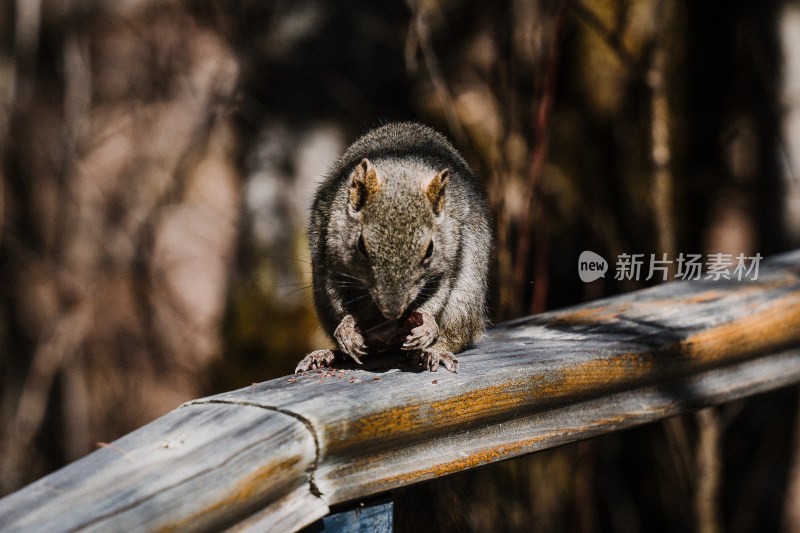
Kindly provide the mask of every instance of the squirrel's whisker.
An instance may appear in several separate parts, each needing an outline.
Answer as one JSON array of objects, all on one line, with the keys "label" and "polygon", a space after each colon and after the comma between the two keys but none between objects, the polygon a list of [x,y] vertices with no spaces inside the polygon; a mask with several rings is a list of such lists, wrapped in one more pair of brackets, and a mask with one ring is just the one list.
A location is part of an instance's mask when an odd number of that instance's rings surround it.
[{"label": "squirrel's whisker", "polygon": [[312,287],[309,283],[308,285],[301,287],[296,288],[287,293],[280,297],[278,301],[281,302],[288,298],[297,292],[312,288]]},{"label": "squirrel's whisker", "polygon": [[354,298],[346,302],[345,305],[351,304],[352,303],[356,301],[366,297],[370,295],[368,293]]}]

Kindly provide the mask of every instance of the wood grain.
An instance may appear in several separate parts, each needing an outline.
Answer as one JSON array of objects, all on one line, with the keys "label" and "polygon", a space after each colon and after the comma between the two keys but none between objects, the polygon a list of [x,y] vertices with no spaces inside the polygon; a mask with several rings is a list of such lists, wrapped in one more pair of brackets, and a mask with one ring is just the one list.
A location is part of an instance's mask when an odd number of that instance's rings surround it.
[{"label": "wood grain", "polygon": [[291,531],[317,520],[333,505],[451,473],[800,382],[800,254],[800,250],[763,263],[758,281],[679,282],[508,322],[493,328],[476,347],[459,355],[459,374],[421,372],[400,358],[374,358],[362,367],[307,373],[189,402],[172,413],[0,501],[0,523],[10,531],[127,531],[182,530]]},{"label": "wood grain", "polygon": [[[316,448],[308,429],[294,417],[259,407],[222,404],[182,407],[11,495],[0,501],[0,531],[52,531],[143,532],[167,529],[188,530],[218,530],[238,522],[262,508],[279,505],[285,496],[298,489],[309,493],[307,473],[316,460]],[[328,508],[320,503],[315,507],[309,504],[292,521],[323,516]]]}]

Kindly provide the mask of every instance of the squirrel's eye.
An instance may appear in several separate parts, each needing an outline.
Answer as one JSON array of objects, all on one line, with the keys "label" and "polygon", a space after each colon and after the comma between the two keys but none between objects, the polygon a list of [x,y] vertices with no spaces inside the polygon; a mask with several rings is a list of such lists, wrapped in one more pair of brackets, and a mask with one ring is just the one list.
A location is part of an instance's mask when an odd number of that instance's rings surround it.
[{"label": "squirrel's eye", "polygon": [[366,258],[367,256],[367,252],[363,237],[363,235],[360,235],[357,242],[357,248],[360,253]]},{"label": "squirrel's eye", "polygon": [[432,256],[434,245],[432,239],[429,243],[424,256],[423,258],[423,262],[425,262],[429,261]]}]

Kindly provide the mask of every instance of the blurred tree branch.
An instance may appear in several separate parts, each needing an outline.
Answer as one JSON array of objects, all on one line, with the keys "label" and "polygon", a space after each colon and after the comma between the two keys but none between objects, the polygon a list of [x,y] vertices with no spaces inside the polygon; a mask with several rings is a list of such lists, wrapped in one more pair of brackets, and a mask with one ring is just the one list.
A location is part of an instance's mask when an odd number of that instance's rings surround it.
[{"label": "blurred tree branch", "polygon": [[[0,263],[4,282],[0,290],[0,316],[10,318],[0,349],[3,380],[3,408],[0,413],[0,492],[4,493],[63,462],[88,452],[97,441],[108,441],[199,394],[199,378],[206,364],[219,353],[219,333],[239,215],[236,134],[231,122],[231,106],[239,71],[231,50],[215,32],[198,24],[179,4],[97,2],[80,8],[40,2],[17,2],[15,44],[1,52],[14,63],[14,90],[3,94],[8,136],[0,154],[4,194]],[[81,24],[71,24],[79,13]]]},{"label": "blurred tree branch", "polygon": [[427,71],[446,117],[450,131],[455,138],[457,143],[463,145],[466,141],[466,136],[454,104],[450,91],[439,67],[438,61],[431,40],[426,10],[434,4],[420,0],[406,0],[412,12],[406,43],[405,54],[407,67],[412,73],[417,70],[416,52],[417,46],[421,52]]},{"label": "blurred tree branch", "polygon": [[[541,197],[548,151],[549,126],[557,76],[562,33],[571,4],[570,0],[561,0],[554,18],[552,33],[538,96],[533,99],[532,113],[534,134],[532,155],[528,173],[528,180],[525,192],[525,206],[521,220],[513,275],[514,293],[518,295],[526,295],[527,275],[533,241],[534,263],[533,295],[527,311],[534,313],[542,312],[546,308],[548,285],[548,252],[550,235]],[[517,303],[520,312],[526,311]]]}]

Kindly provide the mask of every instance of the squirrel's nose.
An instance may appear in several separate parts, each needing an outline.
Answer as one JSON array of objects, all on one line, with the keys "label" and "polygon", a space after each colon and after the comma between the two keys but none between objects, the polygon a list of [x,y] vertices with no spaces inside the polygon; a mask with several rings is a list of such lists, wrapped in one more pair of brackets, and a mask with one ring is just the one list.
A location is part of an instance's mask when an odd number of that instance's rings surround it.
[{"label": "squirrel's nose", "polygon": [[383,316],[387,319],[392,320],[400,318],[406,310],[407,305],[404,298],[398,297],[381,298],[381,300],[376,302],[378,308]]},{"label": "squirrel's nose", "polygon": [[380,309],[382,315],[387,319],[392,320],[400,318],[403,314],[405,310],[404,308],[385,308],[381,306]]}]

